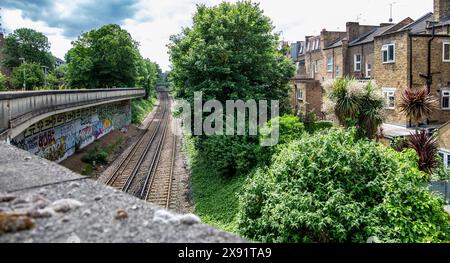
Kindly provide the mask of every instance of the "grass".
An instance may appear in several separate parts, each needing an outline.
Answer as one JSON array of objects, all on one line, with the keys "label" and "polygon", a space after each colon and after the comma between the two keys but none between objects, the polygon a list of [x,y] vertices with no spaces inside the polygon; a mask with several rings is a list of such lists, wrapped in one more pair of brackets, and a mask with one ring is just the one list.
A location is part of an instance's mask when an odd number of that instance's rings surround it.
[{"label": "grass", "polygon": [[140,124],[145,118],[148,114],[150,112],[151,112],[156,101],[156,97],[151,97],[147,99],[136,99],[132,101],[132,123],[136,124]]},{"label": "grass", "polygon": [[185,145],[188,155],[191,172],[191,178],[192,190],[195,203],[195,213],[200,216],[203,222],[229,232],[237,233],[237,226],[236,217],[238,209],[238,194],[241,190],[247,177],[243,176],[238,176],[231,178],[225,178],[215,173],[208,166],[206,160],[202,159],[199,152],[194,148],[194,139],[185,135]]}]

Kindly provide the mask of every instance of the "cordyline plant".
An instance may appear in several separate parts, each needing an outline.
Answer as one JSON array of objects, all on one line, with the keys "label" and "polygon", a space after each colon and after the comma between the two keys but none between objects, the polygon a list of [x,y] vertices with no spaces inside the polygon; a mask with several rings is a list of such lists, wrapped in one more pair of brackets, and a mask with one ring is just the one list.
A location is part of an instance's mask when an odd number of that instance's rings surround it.
[{"label": "cordyline plant", "polygon": [[399,105],[401,112],[405,113],[410,120],[410,124],[413,121],[417,123],[417,126],[419,126],[419,122],[424,118],[430,116],[433,111],[437,108],[438,102],[436,98],[427,92],[426,88],[415,89],[411,89],[407,88],[402,94],[401,101]]},{"label": "cordyline plant", "polygon": [[437,140],[435,135],[431,134],[425,130],[421,130],[414,133],[410,135],[408,143],[409,148],[413,149],[417,152],[419,159],[419,169],[427,174],[431,174],[434,169],[438,167],[439,163],[437,156],[438,156],[438,145]]},{"label": "cordyline plant", "polygon": [[340,79],[330,80],[324,83],[324,88],[327,95],[326,100],[325,111],[334,114],[337,118],[340,124],[346,127],[356,126],[358,128],[359,134],[372,140],[377,134],[378,127],[382,124],[384,116],[383,114],[384,102],[381,91],[374,82],[363,83],[354,79],[344,78]]}]

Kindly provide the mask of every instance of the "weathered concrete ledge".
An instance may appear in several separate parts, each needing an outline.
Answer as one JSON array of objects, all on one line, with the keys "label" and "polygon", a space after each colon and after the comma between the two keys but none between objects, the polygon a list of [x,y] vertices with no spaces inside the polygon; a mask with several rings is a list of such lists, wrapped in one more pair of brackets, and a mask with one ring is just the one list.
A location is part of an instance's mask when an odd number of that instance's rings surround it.
[{"label": "weathered concrete ledge", "polygon": [[7,214],[29,214],[34,222],[34,226],[29,230],[25,230],[13,233],[0,234],[0,242],[177,242],[246,242],[237,236],[217,230],[201,223],[195,215],[179,215],[156,207],[151,204],[76,174],[61,166],[4,143],[0,143],[0,198],[0,213]]}]

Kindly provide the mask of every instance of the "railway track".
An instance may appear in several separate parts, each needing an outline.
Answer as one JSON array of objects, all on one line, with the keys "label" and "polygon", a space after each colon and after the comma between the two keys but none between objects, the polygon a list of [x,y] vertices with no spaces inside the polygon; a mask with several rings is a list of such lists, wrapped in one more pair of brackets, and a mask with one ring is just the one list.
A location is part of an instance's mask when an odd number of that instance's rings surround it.
[{"label": "railway track", "polygon": [[160,102],[154,116],[148,124],[144,132],[122,160],[118,164],[113,173],[106,182],[109,185],[126,192],[165,208],[170,208],[171,202],[173,175],[176,151],[176,138],[171,129],[170,99],[167,92],[160,92],[159,95]]}]

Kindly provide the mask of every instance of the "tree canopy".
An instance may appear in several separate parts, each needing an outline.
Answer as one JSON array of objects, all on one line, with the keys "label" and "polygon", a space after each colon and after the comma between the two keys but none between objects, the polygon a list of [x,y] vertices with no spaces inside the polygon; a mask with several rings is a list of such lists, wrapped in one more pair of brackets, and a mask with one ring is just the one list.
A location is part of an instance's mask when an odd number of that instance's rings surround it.
[{"label": "tree canopy", "polygon": [[192,101],[194,91],[202,91],[204,100],[216,99],[222,102],[231,99],[239,99],[244,100],[253,99],[257,100],[264,99],[283,100],[288,97],[289,88],[287,85],[288,79],[294,75],[293,64],[278,51],[279,41],[278,35],[274,34],[271,20],[264,15],[258,4],[247,1],[233,3],[224,2],[214,7],[199,5],[193,19],[193,27],[185,28],[180,35],[172,36],[169,51],[172,68],[170,76],[178,97]]},{"label": "tree canopy", "polygon": [[114,24],[110,24],[97,29],[92,30],[80,36],[77,40],[73,42],[73,46],[66,55],[66,60],[68,63],[67,74],[67,78],[71,87],[84,88],[100,88],[123,87],[131,87],[135,85],[138,80],[138,76],[139,66],[142,60],[138,50],[138,42],[132,39],[130,34],[119,26]]},{"label": "tree canopy", "polygon": [[43,33],[27,28],[21,28],[16,30],[5,38],[4,48],[4,65],[11,69],[18,67],[22,63],[19,58],[24,58],[27,63],[36,63],[50,68],[51,70],[54,66],[54,58],[50,52],[50,44],[47,37]]}]

